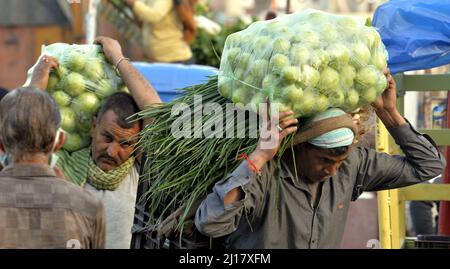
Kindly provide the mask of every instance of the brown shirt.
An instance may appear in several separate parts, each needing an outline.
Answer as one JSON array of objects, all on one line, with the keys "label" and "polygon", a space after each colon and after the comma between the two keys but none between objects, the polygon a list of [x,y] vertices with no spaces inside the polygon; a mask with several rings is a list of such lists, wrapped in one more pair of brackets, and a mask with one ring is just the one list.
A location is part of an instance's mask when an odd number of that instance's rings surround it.
[{"label": "brown shirt", "polygon": [[105,238],[104,207],[100,200],[81,188],[56,176],[50,166],[34,164],[8,165],[0,174],[0,248],[104,248]]}]

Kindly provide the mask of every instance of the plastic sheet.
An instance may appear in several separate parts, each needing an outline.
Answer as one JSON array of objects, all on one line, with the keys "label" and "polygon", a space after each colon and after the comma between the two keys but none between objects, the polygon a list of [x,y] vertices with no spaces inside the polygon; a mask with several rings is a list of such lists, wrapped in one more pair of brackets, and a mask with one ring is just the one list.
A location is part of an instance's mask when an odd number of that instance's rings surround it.
[{"label": "plastic sheet", "polygon": [[392,73],[397,73],[412,70],[418,70],[436,67],[450,63],[450,6],[449,1],[435,0],[429,0],[425,1],[417,0],[397,0],[395,1],[390,1],[378,7],[374,15],[373,22],[373,26],[377,28],[389,53],[388,65]]}]

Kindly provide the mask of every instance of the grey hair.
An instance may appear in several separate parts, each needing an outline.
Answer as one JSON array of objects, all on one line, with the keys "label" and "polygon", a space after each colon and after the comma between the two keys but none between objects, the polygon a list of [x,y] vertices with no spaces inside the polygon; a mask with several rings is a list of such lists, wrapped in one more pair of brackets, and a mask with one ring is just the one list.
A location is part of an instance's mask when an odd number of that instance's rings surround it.
[{"label": "grey hair", "polygon": [[43,153],[47,154],[51,151],[55,139],[56,133],[60,125],[61,119],[59,109],[54,100],[47,92],[31,87],[23,87],[14,90],[7,94],[0,102],[0,141],[9,157],[15,161],[25,160],[28,156],[39,153]]}]

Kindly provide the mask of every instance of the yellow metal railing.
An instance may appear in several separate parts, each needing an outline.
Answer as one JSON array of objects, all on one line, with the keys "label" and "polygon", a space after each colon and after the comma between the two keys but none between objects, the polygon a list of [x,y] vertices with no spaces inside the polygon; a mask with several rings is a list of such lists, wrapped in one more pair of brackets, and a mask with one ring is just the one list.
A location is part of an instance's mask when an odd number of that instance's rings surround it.
[{"label": "yellow metal railing", "polygon": [[[381,248],[390,249],[397,249],[402,248],[405,238],[406,233],[405,212],[405,202],[414,200],[421,201],[425,200],[438,201],[450,201],[450,184],[419,184],[408,187],[383,191],[378,192],[379,237]],[[421,91],[427,90],[427,86],[431,90],[446,90],[446,87],[450,87],[450,84],[442,82],[450,81],[450,74],[445,75],[436,75],[433,81],[433,75],[404,75],[396,76],[397,87],[402,90]],[[397,154],[401,153],[400,149],[395,143],[382,123],[379,119],[377,122],[376,145],[378,151],[385,152],[391,154]],[[439,145],[450,145],[450,135],[441,136]],[[399,98],[399,109],[403,113],[403,98]],[[449,132],[444,129],[443,132]],[[433,138],[433,134],[430,134]]]}]

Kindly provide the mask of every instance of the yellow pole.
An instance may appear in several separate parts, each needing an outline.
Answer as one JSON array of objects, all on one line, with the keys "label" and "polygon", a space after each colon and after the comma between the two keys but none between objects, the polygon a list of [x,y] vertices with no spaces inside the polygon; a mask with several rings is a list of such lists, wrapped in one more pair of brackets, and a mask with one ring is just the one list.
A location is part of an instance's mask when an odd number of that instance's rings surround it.
[{"label": "yellow pole", "polygon": [[388,249],[392,249],[391,226],[390,209],[390,205],[389,191],[380,191],[377,193],[378,207],[378,215],[379,233],[379,237],[381,248]]}]

